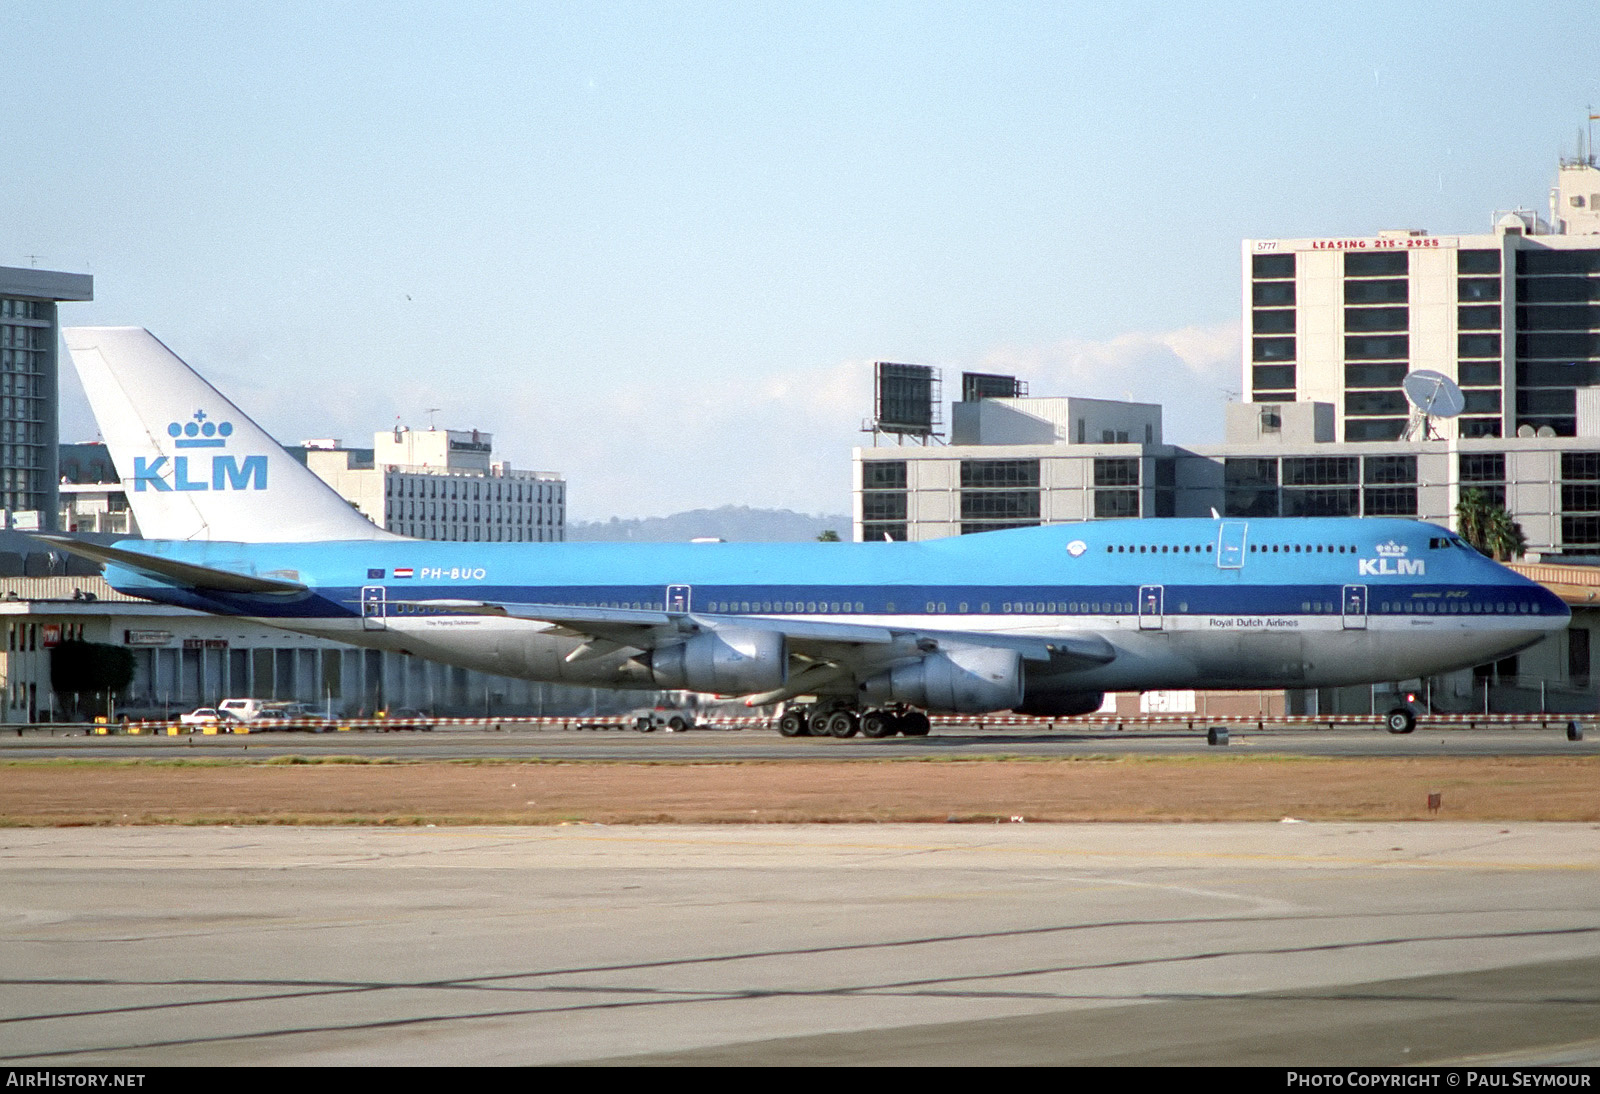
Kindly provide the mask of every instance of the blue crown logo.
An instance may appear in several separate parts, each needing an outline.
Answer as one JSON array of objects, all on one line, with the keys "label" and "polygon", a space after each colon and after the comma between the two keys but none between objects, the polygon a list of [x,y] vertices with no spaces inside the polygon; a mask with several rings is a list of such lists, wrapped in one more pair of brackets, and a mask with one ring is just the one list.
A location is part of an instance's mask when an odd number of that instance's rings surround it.
[{"label": "blue crown logo", "polygon": [[197,410],[190,421],[181,423],[175,421],[168,425],[167,432],[175,441],[175,448],[220,448],[226,446],[226,439],[233,431],[233,423],[224,421],[219,423],[210,421],[204,410]]}]

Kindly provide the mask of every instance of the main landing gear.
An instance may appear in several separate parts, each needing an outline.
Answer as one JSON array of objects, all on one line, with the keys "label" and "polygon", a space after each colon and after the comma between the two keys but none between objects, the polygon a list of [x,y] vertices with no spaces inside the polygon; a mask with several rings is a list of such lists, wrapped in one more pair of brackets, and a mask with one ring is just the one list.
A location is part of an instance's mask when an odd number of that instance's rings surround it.
[{"label": "main landing gear", "polygon": [[786,737],[813,736],[852,737],[858,734],[870,738],[885,738],[899,733],[909,737],[928,735],[931,722],[924,712],[907,708],[875,708],[862,711],[843,703],[819,702],[812,704],[792,704],[778,720],[779,733]]},{"label": "main landing gear", "polygon": [[1416,726],[1416,717],[1413,711],[1408,707],[1395,707],[1385,716],[1384,723],[1385,727],[1390,733],[1399,735],[1412,733]]}]

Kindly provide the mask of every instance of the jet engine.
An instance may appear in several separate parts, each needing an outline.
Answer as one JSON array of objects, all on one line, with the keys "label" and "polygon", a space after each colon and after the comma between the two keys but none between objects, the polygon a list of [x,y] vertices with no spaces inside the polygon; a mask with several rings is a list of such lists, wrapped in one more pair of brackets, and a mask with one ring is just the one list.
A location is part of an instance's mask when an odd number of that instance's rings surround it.
[{"label": "jet engine", "polygon": [[697,635],[680,644],[654,649],[648,657],[653,680],[662,687],[730,695],[740,695],[777,689],[786,683],[788,660],[784,636],[776,632],[735,628],[721,628]]},{"label": "jet engine", "polygon": [[1096,712],[1104,703],[1104,692],[1075,691],[1071,692],[1047,692],[1037,695],[1030,693],[1020,706],[1013,708],[1015,713],[1033,716],[1080,716]]},{"label": "jet engine", "polygon": [[984,713],[1015,708],[1023,702],[1023,680],[1020,654],[1013,650],[973,647],[930,653],[917,662],[897,667],[868,679],[862,686],[864,697],[873,704],[903,703],[940,713]]}]

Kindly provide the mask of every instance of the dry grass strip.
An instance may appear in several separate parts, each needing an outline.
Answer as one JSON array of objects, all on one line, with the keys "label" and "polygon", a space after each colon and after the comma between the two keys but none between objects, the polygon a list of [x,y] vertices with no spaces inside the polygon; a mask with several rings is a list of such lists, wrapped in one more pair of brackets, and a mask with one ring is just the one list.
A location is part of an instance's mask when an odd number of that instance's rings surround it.
[{"label": "dry grass strip", "polygon": [[[1600,757],[1296,759],[1228,757],[804,763],[293,763],[18,762],[0,766],[0,824],[12,826],[231,823],[298,824],[468,824],[992,821],[1020,817],[1033,821],[1372,820],[1385,820],[1600,821]],[[1440,794],[1440,812],[1428,812],[1429,794]]]}]

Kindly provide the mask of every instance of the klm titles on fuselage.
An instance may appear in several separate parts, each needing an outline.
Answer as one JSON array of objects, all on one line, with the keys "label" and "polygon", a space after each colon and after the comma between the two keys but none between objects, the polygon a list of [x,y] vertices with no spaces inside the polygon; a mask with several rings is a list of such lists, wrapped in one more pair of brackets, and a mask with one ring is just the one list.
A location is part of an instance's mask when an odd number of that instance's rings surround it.
[{"label": "klm titles on fuselage", "polygon": [[1360,576],[1425,576],[1425,561],[1420,559],[1410,559],[1405,557],[1409,552],[1409,547],[1392,541],[1376,546],[1377,558],[1358,560],[1358,571]]},{"label": "klm titles on fuselage", "polygon": [[[211,455],[208,468],[204,463],[205,457],[181,455],[172,457],[169,481],[166,455],[151,460],[136,456],[134,460],[133,478],[135,491],[193,491],[266,490],[268,481],[268,457],[263,454],[247,456],[240,460],[229,454]],[[224,448],[234,429],[231,422],[211,423],[203,410],[197,410],[191,421],[185,423],[171,422],[167,430],[178,449]]]}]

